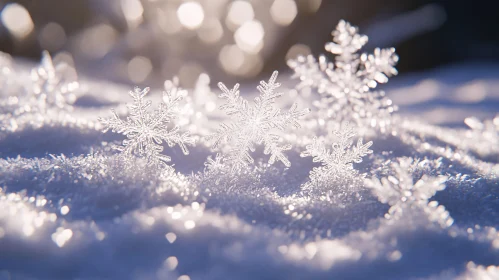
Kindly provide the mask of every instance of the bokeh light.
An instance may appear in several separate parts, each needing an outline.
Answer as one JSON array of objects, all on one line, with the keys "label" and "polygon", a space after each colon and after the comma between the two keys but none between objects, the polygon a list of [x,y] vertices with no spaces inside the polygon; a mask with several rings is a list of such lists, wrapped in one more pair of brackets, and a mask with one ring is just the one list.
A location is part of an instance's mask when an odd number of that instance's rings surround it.
[{"label": "bokeh light", "polygon": [[246,22],[254,19],[255,15],[253,8],[250,2],[238,0],[233,2],[232,2],[229,8],[226,20],[227,27],[231,30],[234,31],[241,25]]},{"label": "bokeh light", "polygon": [[270,13],[274,22],[280,25],[285,26],[291,24],[296,17],[298,12],[297,6],[294,0],[275,0],[272,5],[270,9]]},{"label": "bokeh light", "polygon": [[[36,18],[36,25],[31,19],[38,8],[34,8],[17,4],[7,4],[1,12],[2,22],[6,27],[6,34],[18,41],[22,39],[31,44],[54,53],[64,51],[72,55],[80,70],[130,84],[140,83],[144,85],[157,86],[169,77],[180,76],[183,87],[193,87],[198,74],[207,70],[215,80],[228,76],[229,80],[237,78],[249,78],[258,75],[266,63],[284,63],[284,54],[288,53],[288,57],[295,53],[304,54],[303,49],[289,48],[297,42],[290,36],[290,41],[282,40],[296,20],[299,13],[310,16],[321,6],[322,0],[270,0],[266,1],[244,0],[119,0],[117,1],[91,1],[86,4],[90,17],[83,19],[80,28],[70,24],[63,18],[50,18],[46,21]],[[144,73],[134,70],[135,66],[145,69]],[[186,74],[188,69],[195,70],[195,74]],[[228,54],[236,55],[229,58]]]},{"label": "bokeh light", "polygon": [[235,74],[243,64],[244,62],[244,52],[236,45],[227,45],[222,48],[219,55],[219,61],[224,70],[229,73],[233,73]]},{"label": "bokeh light", "polygon": [[128,74],[131,81],[135,83],[140,83],[142,82],[148,77],[152,70],[152,65],[151,61],[147,58],[142,56],[136,56],[129,61],[128,66]]},{"label": "bokeh light", "polygon": [[135,27],[137,26],[142,22],[143,18],[143,14],[144,10],[142,5],[140,1],[138,0],[122,0],[121,3],[121,7],[124,15],[129,27]]},{"label": "bokeh light", "polygon": [[34,29],[34,25],[30,15],[28,11],[21,5],[16,3],[12,3],[5,6],[0,15],[1,21],[6,28],[16,39],[20,40],[28,36]]},{"label": "bokeh light", "polygon": [[257,53],[263,48],[263,44],[264,34],[265,33],[263,25],[258,21],[252,20],[244,23],[234,34],[234,38],[236,43],[239,48],[249,53]]},{"label": "bokeh light", "polygon": [[176,14],[176,11],[174,7],[175,6],[167,5],[165,9],[156,9],[156,18],[158,26],[166,33],[169,34],[174,34],[178,32],[182,29],[182,25],[179,20]]},{"label": "bokeh light", "polygon": [[203,23],[204,17],[204,11],[202,6],[197,2],[186,2],[181,4],[177,10],[177,15],[179,20],[182,25],[189,29],[197,29]]},{"label": "bokeh light", "polygon": [[98,59],[106,55],[113,46],[118,37],[117,31],[111,26],[107,24],[102,23],[94,26],[84,31],[80,38],[79,43],[79,47],[82,53],[88,58]]},{"label": "bokeh light", "polygon": [[205,24],[201,27],[199,28],[198,33],[199,38],[204,42],[208,44],[214,44],[218,42],[222,37],[224,33],[223,28],[219,20],[215,18],[214,18],[207,20]]}]

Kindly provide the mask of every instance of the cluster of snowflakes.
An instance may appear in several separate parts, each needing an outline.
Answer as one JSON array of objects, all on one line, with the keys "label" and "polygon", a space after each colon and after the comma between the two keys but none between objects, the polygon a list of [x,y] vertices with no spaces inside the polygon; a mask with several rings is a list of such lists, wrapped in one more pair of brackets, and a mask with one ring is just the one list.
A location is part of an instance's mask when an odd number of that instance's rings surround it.
[{"label": "cluster of snowflakes", "polygon": [[[361,174],[354,168],[353,163],[360,163],[364,157],[372,153],[372,140],[364,144],[361,138],[353,145],[356,130],[371,128],[397,135],[406,141],[417,141],[429,151],[429,144],[414,137],[408,129],[400,130],[405,124],[391,115],[397,108],[382,93],[371,91],[380,83],[386,83],[389,77],[398,74],[394,66],[398,60],[394,49],[375,49],[373,54],[360,53],[361,48],[367,43],[367,36],[359,34],[357,28],[344,21],[340,21],[333,33],[333,42],[325,44],[325,49],[335,56],[334,62],[328,62],[325,56],[320,56],[318,62],[313,56],[299,57],[288,62],[300,82],[296,88],[301,91],[315,91],[319,95],[311,102],[316,108],[309,118],[319,118],[337,128],[326,137],[312,137],[304,140],[305,150],[301,152],[300,157],[312,157],[314,162],[320,162],[321,167],[314,167],[310,174],[310,180],[302,185],[302,189],[321,188],[333,188],[339,179],[357,179],[367,174]],[[278,91],[277,70],[267,82],[261,81],[257,89],[260,94],[251,103],[240,96],[239,83],[229,90],[222,82],[218,84],[221,92],[218,96],[226,102],[218,108],[231,118],[231,123],[222,123],[214,133],[200,138],[205,143],[211,143],[213,149],[220,151],[215,158],[207,157],[205,173],[217,174],[217,184],[223,176],[234,178],[250,168],[255,161],[251,154],[260,145],[264,145],[263,154],[270,155],[268,165],[280,161],[288,168],[292,163],[284,153],[293,147],[283,141],[290,134],[289,128],[300,128],[299,120],[306,117],[311,109],[299,109],[295,102],[285,112],[276,105],[276,100],[285,94]],[[178,78],[166,82],[162,101],[156,110],[149,110],[153,101],[144,99],[150,90],[137,88],[129,92],[134,102],[128,106],[128,116],[125,121],[112,109],[112,118],[98,118],[105,132],[109,130],[126,136],[121,145],[114,145],[126,162],[133,162],[137,157],[145,159],[148,165],[172,172],[171,157],[164,154],[163,142],[171,147],[178,145],[185,156],[189,154],[188,146],[194,146],[197,138],[175,124],[175,120],[181,113],[180,107],[188,92],[178,86]],[[49,54],[44,51],[40,65],[31,71],[32,84],[14,89],[17,94],[2,99],[1,110],[2,131],[12,131],[29,121],[32,126],[41,126],[32,120],[43,121],[47,116],[70,112],[79,87],[74,69],[65,63],[54,65]],[[387,217],[400,216],[404,207],[434,208],[436,202],[427,202],[436,192],[444,188],[445,177],[429,177],[424,175],[414,183],[407,159],[392,163],[391,168],[395,174],[379,180],[374,177],[365,181],[382,203],[388,203],[391,207]],[[498,153],[497,148],[499,122],[497,118],[483,123],[474,118],[468,118],[465,123],[473,129],[465,133],[467,141],[458,141],[451,137],[446,140],[461,150],[470,150],[480,154]],[[9,87],[15,75],[12,70],[10,57],[3,53],[0,59],[3,86]],[[447,226],[453,222],[446,220],[447,211],[441,212],[442,219]],[[390,129],[389,125],[397,121],[401,124]],[[328,148],[325,142],[333,139],[332,147]],[[485,141],[492,145],[476,145]]]},{"label": "cluster of snowflakes", "polygon": [[[0,108],[0,138],[25,127],[38,128],[59,122],[62,126],[81,125],[105,132],[110,131],[124,135],[127,139],[109,145],[120,154],[109,157],[94,154],[85,159],[77,159],[78,164],[67,160],[64,156],[53,157],[53,162],[36,163],[58,177],[54,164],[70,173],[77,169],[87,176],[78,180],[96,180],[97,168],[105,169],[110,159],[124,163],[122,167],[130,172],[138,161],[158,172],[150,174],[160,176],[164,186],[176,186],[178,192],[188,193],[179,186],[197,182],[230,190],[241,181],[263,180],[262,171],[274,172],[279,176],[283,173],[270,165],[279,160],[287,168],[301,157],[311,157],[313,162],[321,164],[311,169],[307,182],[299,182],[302,195],[316,191],[325,197],[341,186],[353,189],[357,185],[361,185],[381,202],[390,206],[385,216],[389,220],[398,220],[410,213],[420,213],[443,228],[450,228],[454,221],[444,206],[432,199],[438,191],[444,190],[447,182],[465,180],[463,175],[440,171],[439,165],[444,161],[459,164],[486,178],[497,178],[498,166],[485,158],[499,156],[499,116],[491,120],[481,121],[475,118],[466,118],[467,130],[451,131],[400,118],[391,114],[398,109],[381,91],[374,91],[378,84],[386,83],[397,71],[394,67],[398,59],[394,49],[375,49],[372,54],[360,53],[368,38],[358,33],[358,29],[342,20],[333,32],[333,42],[326,44],[325,49],[334,55],[334,62],[329,62],[324,55],[316,60],[313,56],[299,57],[288,62],[300,81],[296,88],[300,92],[316,93],[307,100],[315,109],[300,109],[297,103],[291,104],[287,110],[282,110],[278,100],[285,95],[277,89],[282,85],[277,82],[277,70],[273,73],[268,81],[261,81],[257,88],[259,95],[251,102],[241,97],[238,83],[231,90],[221,82],[219,96],[225,103],[218,108],[229,117],[229,121],[221,124],[206,135],[191,133],[182,127],[196,120],[184,117],[182,109],[200,107],[187,97],[187,91],[179,87],[177,78],[166,82],[162,100],[155,110],[151,110],[152,100],[145,99],[150,88],[136,88],[128,93],[134,101],[123,110],[112,110],[112,116],[94,123],[72,118],[73,103],[81,92],[74,68],[64,63],[54,64],[49,54],[44,52],[39,66],[31,71],[29,85],[16,82],[17,76],[8,55],[0,53],[0,85],[9,96],[2,97]],[[373,141],[364,142],[360,137],[354,143],[357,133],[367,138],[380,134],[387,138],[394,137],[435,159],[421,161],[408,156],[380,163],[381,157],[372,153]],[[209,146],[218,154],[206,157],[204,169],[188,178],[175,173],[172,157],[165,154],[165,147],[179,146],[184,156],[189,154],[188,147],[195,148],[197,141],[199,145]],[[72,235],[70,230],[58,227],[53,239],[61,248]],[[358,171],[354,164],[360,164],[367,157],[373,167],[370,173]],[[43,217],[25,214],[37,221],[55,221],[56,216],[36,212]],[[27,199],[6,195],[0,203],[9,206],[13,201]],[[0,162],[5,169],[15,168],[20,159]],[[20,230],[29,234],[39,225],[29,222]],[[259,146],[268,158],[267,164],[260,161]],[[307,217],[306,213],[294,212],[294,217]],[[285,211],[292,211],[296,208],[290,205]],[[479,273],[480,267],[473,267],[474,273]],[[32,211],[27,207],[15,211]],[[294,150],[290,142],[296,143]]]}]

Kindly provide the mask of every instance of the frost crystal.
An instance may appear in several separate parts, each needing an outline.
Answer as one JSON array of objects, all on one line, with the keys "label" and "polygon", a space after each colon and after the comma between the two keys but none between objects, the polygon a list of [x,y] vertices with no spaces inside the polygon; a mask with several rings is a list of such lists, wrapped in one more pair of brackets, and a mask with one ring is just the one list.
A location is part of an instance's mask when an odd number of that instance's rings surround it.
[{"label": "frost crystal", "polygon": [[480,155],[480,156],[495,155],[499,154],[499,145],[496,143],[499,143],[499,115],[496,115],[492,120],[488,120],[482,121],[474,117],[470,117],[465,119],[465,124],[472,129],[466,132],[464,141],[461,137],[461,142],[463,143],[461,148],[465,150],[470,150],[474,151]]},{"label": "frost crystal", "polygon": [[300,90],[307,89],[316,89],[321,95],[320,101],[313,102],[316,106],[326,113],[328,117],[332,117],[336,119],[347,120],[353,119],[357,122],[368,119],[373,127],[377,124],[372,122],[372,117],[387,117],[397,108],[392,105],[392,101],[384,97],[384,92],[371,92],[380,83],[386,83],[389,77],[398,74],[394,66],[399,61],[394,48],[382,49],[376,48],[372,54],[359,54],[360,49],[368,42],[367,36],[358,34],[358,29],[342,19],[332,33],[333,41],[326,44],[325,49],[336,56],[334,62],[328,62],[325,56],[321,55],[318,61],[312,56],[300,57],[288,61],[288,65],[295,71],[294,77],[299,78],[301,83],[296,87]]},{"label": "frost crystal", "polygon": [[42,59],[39,67],[32,70],[31,75],[33,83],[33,92],[34,96],[41,107],[56,107],[60,109],[72,109],[71,104],[75,101],[74,92],[78,89],[79,84],[76,80],[76,74],[73,68],[65,63],[61,63],[54,66],[50,55],[46,50],[42,54]]},{"label": "frost crystal", "polygon": [[352,126],[347,123],[342,130],[334,131],[337,141],[332,144],[332,149],[328,149],[324,143],[324,142],[314,137],[312,143],[306,146],[306,151],[301,153],[301,157],[313,157],[313,162],[321,162],[322,166],[313,168],[313,169],[310,173],[310,178],[312,183],[328,182],[332,179],[336,179],[344,177],[348,177],[352,178],[358,174],[358,171],[353,168],[353,163],[361,163],[363,157],[373,152],[368,148],[373,144],[372,140],[364,144],[361,137],[358,141],[356,145],[352,147],[353,143],[352,139],[356,134]]},{"label": "frost crystal", "polygon": [[6,53],[0,52],[0,86],[4,87],[4,83],[8,83],[9,76],[12,72],[12,59],[10,55]]},{"label": "frost crystal", "polygon": [[72,117],[67,113],[73,109],[72,104],[75,99],[75,94],[79,88],[75,69],[65,63],[59,63],[54,66],[50,53],[43,51],[40,65],[32,70],[28,82],[25,81],[24,76],[18,77],[8,65],[3,67],[0,65],[1,76],[0,83],[3,93],[7,93],[8,97],[0,99],[0,130],[5,131],[15,131],[28,125],[34,127],[41,127],[45,123],[56,121],[63,123]]},{"label": "frost crystal", "polygon": [[229,182],[230,181],[234,180],[234,176],[229,176],[232,175],[236,175],[236,173],[228,173],[226,167],[223,162],[223,158],[218,152],[214,157],[208,156],[207,160],[204,164],[205,168],[204,167],[203,173],[204,177],[208,178],[212,178],[215,180],[215,184],[218,185],[222,180],[223,179],[229,179]]},{"label": "frost crystal", "polygon": [[284,131],[288,126],[299,127],[298,119],[308,113],[309,109],[298,110],[298,106],[295,102],[287,112],[283,112],[274,106],[275,99],[282,96],[283,93],[274,91],[280,86],[280,83],[276,83],[278,72],[274,71],[268,82],[262,81],[257,88],[260,93],[260,95],[254,99],[254,106],[250,106],[249,103],[240,96],[239,87],[237,83],[231,91],[222,83],[217,84],[222,92],[219,97],[226,100],[226,103],[220,107],[228,116],[233,116],[234,122],[227,124],[222,124],[220,128],[213,134],[207,138],[210,140],[214,139],[213,149],[219,147],[221,143],[225,141],[230,144],[229,149],[224,157],[223,162],[229,164],[233,173],[254,162],[249,152],[255,152],[254,144],[264,144],[264,154],[270,154],[269,164],[273,164],[277,160],[281,161],[284,165],[289,167],[291,164],[283,152],[292,148],[290,144],[280,145],[280,137],[271,131],[278,130]]},{"label": "frost crystal", "polygon": [[168,131],[167,126],[176,116],[179,102],[183,99],[183,95],[177,95],[184,92],[180,90],[165,91],[163,101],[158,109],[151,113],[147,111],[151,105],[151,101],[144,102],[144,96],[149,92],[149,88],[141,89],[136,87],[134,90],[129,92],[133,99],[133,104],[128,106],[131,115],[124,121],[120,119],[116,112],[112,110],[114,116],[109,119],[99,119],[105,128],[104,133],[110,129],[114,132],[123,134],[127,137],[122,146],[117,147],[123,154],[125,158],[132,160],[133,155],[145,158],[148,164],[165,168],[171,170],[171,167],[165,163],[172,161],[170,157],[162,154],[163,148],[162,143],[165,142],[172,148],[175,144],[179,145],[185,155],[189,153],[186,145],[194,145],[194,140],[187,131],[180,135],[178,126]]},{"label": "frost crystal", "polygon": [[50,109],[56,109],[71,110],[75,97],[74,93],[78,90],[79,86],[75,70],[65,63],[60,63],[54,66],[50,55],[46,50],[42,54],[42,58],[39,66],[31,70],[31,77],[32,87],[25,90],[23,94],[9,98],[7,103],[2,104],[2,106],[8,105],[14,108],[10,113],[16,116],[26,113],[45,113]]},{"label": "frost crystal", "polygon": [[429,202],[429,200],[437,192],[445,189],[446,176],[431,177],[424,174],[415,184],[413,178],[409,171],[413,166],[413,162],[412,158],[402,158],[397,162],[393,162],[391,165],[394,174],[380,179],[374,178],[366,181],[367,187],[371,188],[373,192],[378,198],[380,202],[389,204],[391,206],[388,212],[385,216],[387,219],[394,218],[399,218],[408,210],[421,209],[428,217],[432,221],[437,222],[443,226],[450,226],[453,222],[453,220],[443,206],[434,201]]}]

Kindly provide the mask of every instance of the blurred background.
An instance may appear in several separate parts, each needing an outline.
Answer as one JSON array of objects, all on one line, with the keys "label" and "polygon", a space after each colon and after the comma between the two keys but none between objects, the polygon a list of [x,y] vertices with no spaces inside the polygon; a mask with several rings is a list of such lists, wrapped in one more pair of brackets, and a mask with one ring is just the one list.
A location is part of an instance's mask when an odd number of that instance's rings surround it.
[{"label": "blurred background", "polygon": [[362,34],[368,35],[370,40],[365,50],[369,51],[376,47],[396,47],[400,58],[398,68],[401,74],[422,71],[445,65],[467,62],[494,63],[499,61],[498,1],[425,0],[138,0],[0,0],[0,50],[14,56],[37,60],[45,48],[59,59],[74,63],[78,71],[88,76],[139,85],[162,85],[164,80],[178,74],[184,88],[192,86],[200,73],[207,72],[216,81],[232,82],[259,79],[275,69],[286,70],[286,59],[311,53],[317,55],[324,52],[323,45],[331,39],[330,33],[341,18],[359,27]]}]

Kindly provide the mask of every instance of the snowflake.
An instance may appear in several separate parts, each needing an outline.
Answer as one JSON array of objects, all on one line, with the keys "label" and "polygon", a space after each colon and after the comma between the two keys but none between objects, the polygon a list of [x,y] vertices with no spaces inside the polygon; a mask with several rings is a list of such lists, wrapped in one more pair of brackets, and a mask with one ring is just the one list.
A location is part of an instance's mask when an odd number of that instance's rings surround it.
[{"label": "snowflake", "polygon": [[66,63],[60,63],[54,66],[51,56],[46,50],[42,54],[42,58],[39,66],[31,70],[31,78],[33,83],[33,87],[27,97],[26,103],[28,103],[31,111],[36,110],[44,112],[49,108],[54,108],[67,110],[71,110],[72,108],[71,104],[74,102],[75,98],[74,94],[79,87],[75,70]]},{"label": "snowflake", "polygon": [[380,202],[389,204],[391,206],[388,212],[385,216],[387,219],[396,218],[400,218],[405,211],[419,209],[425,213],[431,221],[435,221],[444,226],[450,226],[453,222],[453,220],[443,206],[434,201],[429,202],[429,200],[437,192],[445,189],[446,176],[431,177],[424,174],[416,183],[414,183],[412,174],[408,171],[414,166],[412,158],[402,158],[397,162],[393,162],[391,165],[394,174],[380,179],[374,178],[366,180],[366,184],[378,198]]},{"label": "snowflake", "polygon": [[330,181],[332,179],[336,179],[344,177],[353,178],[358,175],[358,171],[353,167],[353,163],[358,163],[362,162],[362,157],[372,153],[372,150],[369,149],[374,142],[370,141],[364,144],[362,138],[359,138],[356,145],[352,147],[353,143],[352,139],[356,134],[352,126],[347,123],[343,129],[332,132],[337,139],[336,142],[332,144],[332,149],[328,149],[325,145],[324,142],[314,137],[312,143],[306,146],[306,150],[301,153],[301,157],[313,157],[313,162],[321,162],[322,166],[313,168],[313,169],[310,173],[311,182],[316,184]]},{"label": "snowflake", "polygon": [[133,162],[132,155],[144,157],[149,165],[158,166],[170,170],[173,168],[165,163],[172,161],[170,157],[162,154],[163,148],[162,143],[165,142],[172,148],[175,144],[179,145],[185,155],[189,153],[186,145],[194,145],[194,140],[187,131],[180,135],[178,125],[169,131],[166,126],[176,117],[179,102],[183,99],[183,95],[177,95],[185,92],[181,90],[169,91],[164,92],[164,97],[159,109],[151,113],[147,110],[151,105],[151,101],[144,102],[144,96],[149,92],[149,88],[140,89],[136,87],[134,90],[129,92],[133,99],[133,104],[128,106],[131,115],[124,121],[120,119],[116,112],[112,110],[114,116],[109,119],[99,119],[105,128],[103,132],[107,132],[110,128],[113,132],[124,134],[127,138],[123,142],[122,146],[117,147],[130,162]]},{"label": "snowflake", "polygon": [[280,83],[276,83],[278,72],[274,71],[268,82],[262,81],[257,88],[260,93],[260,95],[254,99],[254,106],[250,106],[250,104],[240,96],[239,87],[237,83],[231,91],[222,83],[217,84],[222,92],[219,97],[226,100],[226,103],[219,108],[228,115],[234,117],[234,121],[230,124],[222,124],[215,134],[209,135],[208,140],[214,139],[213,149],[219,147],[223,141],[231,144],[226,156],[224,156],[223,161],[231,166],[231,172],[234,173],[254,162],[249,152],[255,152],[254,144],[264,144],[264,154],[270,154],[269,164],[273,164],[277,160],[281,161],[288,168],[291,164],[283,152],[292,148],[290,144],[280,145],[280,137],[272,132],[275,130],[285,131],[286,127],[291,126],[296,128],[300,127],[298,119],[308,113],[309,109],[298,110],[295,102],[287,112],[283,112],[274,106],[276,98],[281,97],[283,93],[274,91],[280,86]]},{"label": "snowflake", "polygon": [[[376,48],[372,54],[359,54],[360,49],[367,43],[367,36],[358,34],[358,29],[342,19],[332,33],[333,41],[326,44],[325,50],[335,55],[334,63],[327,60],[322,54],[317,61],[312,55],[289,60],[288,64],[295,72],[294,78],[299,78],[301,82],[297,85],[297,90],[316,89],[321,95],[321,99],[313,104],[328,116],[340,120],[353,120],[359,123],[368,119],[371,126],[383,126],[388,116],[397,109],[382,91],[375,92],[371,91],[380,83],[386,83],[389,77],[397,74],[397,70],[393,66],[399,61],[394,48],[382,49]],[[377,124],[376,118],[382,122]]]}]

